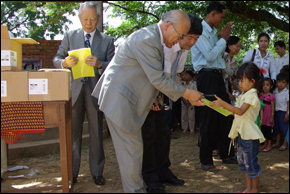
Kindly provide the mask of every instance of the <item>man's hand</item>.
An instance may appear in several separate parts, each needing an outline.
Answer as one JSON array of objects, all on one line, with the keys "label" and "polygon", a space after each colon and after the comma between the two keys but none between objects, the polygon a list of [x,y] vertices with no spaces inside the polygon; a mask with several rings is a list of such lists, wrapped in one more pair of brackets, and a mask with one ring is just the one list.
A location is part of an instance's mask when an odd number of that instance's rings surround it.
[{"label": "man's hand", "polygon": [[221,29],[220,34],[220,38],[222,38],[226,40],[227,41],[230,36],[232,29],[232,23],[230,22],[228,23],[227,23],[225,27]]},{"label": "man's hand", "polygon": [[63,61],[62,65],[64,66],[62,67],[72,67],[76,65],[78,63],[79,59],[77,57],[73,56],[67,56]]},{"label": "man's hand", "polygon": [[191,104],[191,105],[198,106],[205,106],[202,100],[204,98],[203,93],[198,92],[200,91],[194,90],[186,89],[185,93],[181,96],[187,99]]},{"label": "man's hand", "polygon": [[151,108],[151,110],[156,111],[161,111],[161,109],[160,109],[158,104],[159,102],[157,98],[156,98]]},{"label": "man's hand", "polygon": [[89,56],[85,59],[85,62],[86,64],[91,66],[95,68],[101,68],[101,62],[97,59],[98,58],[92,55],[91,55]]}]

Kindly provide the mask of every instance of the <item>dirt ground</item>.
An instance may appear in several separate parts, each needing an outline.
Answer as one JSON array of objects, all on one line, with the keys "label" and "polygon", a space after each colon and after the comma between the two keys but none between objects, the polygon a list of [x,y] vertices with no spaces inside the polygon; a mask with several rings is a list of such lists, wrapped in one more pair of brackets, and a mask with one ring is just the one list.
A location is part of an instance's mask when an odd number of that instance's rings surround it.
[{"label": "dirt ground", "polygon": [[[166,189],[166,193],[231,193],[244,190],[246,185],[244,175],[239,172],[237,164],[223,164],[219,156],[214,156],[214,163],[218,170],[217,172],[206,172],[200,169],[199,154],[199,148],[197,147],[198,133],[191,135],[188,133],[182,133],[181,129],[177,127],[173,133],[180,138],[171,140],[171,145],[170,158],[172,163],[170,168],[177,177],[186,181],[185,185],[181,186],[175,186],[165,185]],[[39,157],[23,158],[17,159],[8,163],[8,168],[20,165],[25,165],[32,169],[36,169],[41,172],[34,177],[29,179],[10,179],[6,176],[11,176],[24,174],[30,170],[21,170],[5,173],[4,179],[1,183],[1,190],[8,187],[20,188],[24,186],[28,186],[39,187],[53,185],[61,185],[60,160],[58,153],[53,155],[47,155]],[[78,193],[121,193],[123,192],[120,174],[111,138],[104,139],[104,147],[106,158],[103,176],[106,180],[106,184],[102,186],[95,185],[90,174],[88,159],[88,147],[83,147],[82,152],[81,166],[78,181],[74,186],[73,192]],[[289,150],[281,151],[274,149],[269,152],[260,152],[258,156],[259,160],[258,163],[262,168],[262,172],[260,178],[260,192],[265,193],[289,193]],[[61,192],[61,190],[55,191],[46,191],[51,193]]]}]

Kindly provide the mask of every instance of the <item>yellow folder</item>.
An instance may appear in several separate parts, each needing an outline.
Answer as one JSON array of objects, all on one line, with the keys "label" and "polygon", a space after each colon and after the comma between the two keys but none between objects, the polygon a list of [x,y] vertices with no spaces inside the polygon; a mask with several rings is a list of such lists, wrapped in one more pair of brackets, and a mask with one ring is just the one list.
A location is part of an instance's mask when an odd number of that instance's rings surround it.
[{"label": "yellow folder", "polygon": [[228,110],[221,107],[215,108],[215,109],[208,104],[212,101],[210,101],[205,98],[203,98],[203,100],[204,104],[210,108],[211,108],[216,111],[225,116],[230,116],[228,115],[234,114],[230,111],[228,111]]},{"label": "yellow folder", "polygon": [[91,56],[91,49],[89,48],[81,48],[83,49],[79,49],[68,51],[69,56],[73,56],[78,57],[79,60],[77,64],[71,68],[72,70],[73,78],[76,79],[86,77],[93,77],[95,76],[94,67],[93,67],[89,65],[85,64],[85,60],[90,54]]}]

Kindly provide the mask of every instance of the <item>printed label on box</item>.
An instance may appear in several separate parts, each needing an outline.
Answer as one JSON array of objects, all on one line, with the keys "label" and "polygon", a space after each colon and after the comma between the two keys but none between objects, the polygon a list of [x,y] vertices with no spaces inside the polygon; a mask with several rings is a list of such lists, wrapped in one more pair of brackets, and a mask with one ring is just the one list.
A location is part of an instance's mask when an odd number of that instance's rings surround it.
[{"label": "printed label on box", "polygon": [[1,79],[1,97],[7,97],[7,81],[2,81]]},{"label": "printed label on box", "polygon": [[9,50],[1,50],[1,66],[13,66],[17,67],[17,53],[15,51]]},{"label": "printed label on box", "polygon": [[28,88],[29,86],[29,95],[35,95],[48,94],[48,79],[29,79]]}]

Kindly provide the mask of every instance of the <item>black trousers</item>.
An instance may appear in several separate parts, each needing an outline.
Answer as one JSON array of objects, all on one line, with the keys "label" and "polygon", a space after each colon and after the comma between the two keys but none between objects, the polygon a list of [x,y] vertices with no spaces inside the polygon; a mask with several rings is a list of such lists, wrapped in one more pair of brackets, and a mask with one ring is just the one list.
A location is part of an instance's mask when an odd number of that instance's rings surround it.
[{"label": "black trousers", "polygon": [[172,172],[169,168],[171,164],[169,157],[170,147],[170,142],[171,140],[170,135],[170,131],[166,124],[166,110],[156,111],[152,111],[151,109],[142,127],[142,135],[144,147],[143,148],[143,159],[142,174],[144,182],[148,185],[153,182],[163,181],[171,178],[174,176]]},{"label": "black trousers", "polygon": [[[206,106],[200,107],[200,132],[199,136],[200,156],[200,160],[201,164],[208,165],[210,164],[213,165],[212,153],[213,149],[217,146],[221,159],[225,159],[234,156],[234,146],[231,146],[230,154],[228,154],[230,142],[230,138],[227,137],[230,131],[233,119],[232,115],[226,117],[212,109]],[[203,71],[201,70],[197,76],[197,90],[205,94],[215,94],[226,102],[230,102],[229,96],[226,92],[224,81],[222,74],[217,72],[207,71]],[[216,100],[216,97],[205,97],[211,101]]]}]

